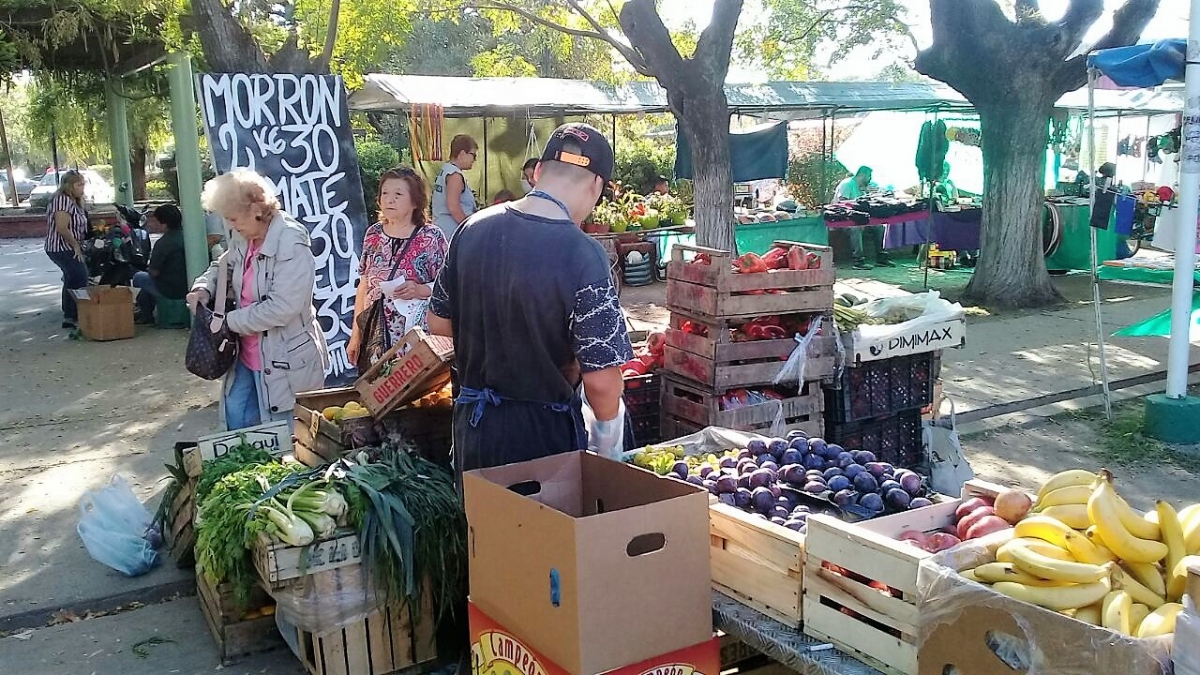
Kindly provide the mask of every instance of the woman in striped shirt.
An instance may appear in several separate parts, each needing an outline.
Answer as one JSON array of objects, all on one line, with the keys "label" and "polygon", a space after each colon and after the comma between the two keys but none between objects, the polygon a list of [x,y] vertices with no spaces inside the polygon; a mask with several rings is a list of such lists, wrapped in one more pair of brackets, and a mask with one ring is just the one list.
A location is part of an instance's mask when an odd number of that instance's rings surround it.
[{"label": "woman in striped shirt", "polygon": [[52,261],[62,270],[63,288],[62,294],[63,328],[75,328],[77,323],[77,306],[72,290],[85,288],[89,280],[82,247],[88,231],[88,218],[84,209],[85,177],[76,171],[68,171],[62,177],[59,187],[50,201],[47,210],[48,233],[45,240],[45,251]]}]

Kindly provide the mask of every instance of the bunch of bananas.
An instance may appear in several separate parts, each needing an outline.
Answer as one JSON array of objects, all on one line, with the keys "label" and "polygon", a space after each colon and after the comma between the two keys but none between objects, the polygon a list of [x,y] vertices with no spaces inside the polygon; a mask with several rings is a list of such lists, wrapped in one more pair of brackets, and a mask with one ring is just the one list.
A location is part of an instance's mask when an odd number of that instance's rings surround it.
[{"label": "bunch of bananas", "polygon": [[1002,594],[1131,636],[1152,637],[1173,633],[1186,583],[1188,567],[1200,562],[1200,503],[1177,512],[1167,501],[1157,501],[1155,510],[1143,515],[1133,510],[1114,490],[1112,474],[1106,469],[1097,474],[1082,470],[1070,470],[1054,475],[1041,489],[1031,514],[1016,524],[1012,539],[998,548],[995,561],[961,572],[964,577],[988,585]]}]

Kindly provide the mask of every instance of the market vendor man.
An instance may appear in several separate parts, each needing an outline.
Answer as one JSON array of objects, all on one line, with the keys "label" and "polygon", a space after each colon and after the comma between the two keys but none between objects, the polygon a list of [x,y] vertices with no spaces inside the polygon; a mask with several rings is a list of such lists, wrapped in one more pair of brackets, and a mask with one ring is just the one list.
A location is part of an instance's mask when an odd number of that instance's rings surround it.
[{"label": "market vendor man", "polygon": [[453,440],[455,468],[459,472],[523,461],[586,448],[611,457],[623,449],[624,418],[622,367],[633,355],[605,249],[581,230],[579,224],[590,214],[615,168],[612,146],[598,130],[586,124],[566,124],[554,131],[535,171],[536,189],[520,200],[491,207],[470,217],[453,238],[445,264],[435,283],[428,318],[432,333],[454,337],[456,352]]},{"label": "market vendor man", "polygon": [[[875,247],[876,263],[881,266],[894,267],[894,263],[889,259],[883,247],[885,227],[880,225],[868,226],[845,227],[849,240],[854,268],[864,270],[872,268],[866,261],[864,246],[864,230],[868,233]],[[846,178],[837,185],[834,198],[836,202],[856,201],[866,193],[871,183],[873,172],[869,166],[861,166],[854,175]]]}]

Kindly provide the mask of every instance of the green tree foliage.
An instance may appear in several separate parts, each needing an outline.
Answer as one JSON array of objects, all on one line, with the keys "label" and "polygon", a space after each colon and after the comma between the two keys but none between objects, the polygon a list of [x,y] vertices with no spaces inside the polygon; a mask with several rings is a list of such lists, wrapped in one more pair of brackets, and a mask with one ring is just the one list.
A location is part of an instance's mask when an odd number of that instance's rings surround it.
[{"label": "green tree foliage", "polygon": [[395,167],[400,163],[400,155],[395,149],[386,143],[374,137],[360,137],[355,139],[355,146],[358,160],[361,182],[370,220],[373,222],[377,216],[378,208],[378,200],[379,178],[383,172]]},{"label": "green tree foliage", "polygon": [[890,48],[910,45],[915,54],[916,44],[906,20],[906,11],[902,0],[857,0],[853,3],[842,0],[761,0],[761,12],[755,21],[743,24],[736,39],[737,57],[741,64],[764,69],[770,78],[803,80],[820,78],[818,56],[822,48],[832,45],[831,59],[836,61],[858,47],[873,46],[877,55]]},{"label": "green tree foliage", "polygon": [[615,80],[612,52],[600,43],[540,26],[530,26],[514,19],[512,13],[492,11],[484,12],[458,7],[444,7],[442,11],[415,18],[412,33],[403,44],[393,49],[384,66],[384,71],[405,74],[490,77],[545,77],[610,81]]}]

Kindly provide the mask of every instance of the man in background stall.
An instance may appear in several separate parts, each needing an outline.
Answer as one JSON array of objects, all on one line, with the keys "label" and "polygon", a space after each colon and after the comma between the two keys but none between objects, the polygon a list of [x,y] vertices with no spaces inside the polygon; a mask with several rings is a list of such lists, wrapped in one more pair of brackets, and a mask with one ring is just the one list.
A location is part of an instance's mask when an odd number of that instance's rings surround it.
[{"label": "man in background stall", "polygon": [[[868,270],[873,267],[867,263],[864,248],[864,231],[869,235],[876,251],[876,264],[888,267],[896,266],[888,257],[883,248],[885,227],[881,225],[867,225],[842,228],[846,230],[849,241],[854,269]],[[854,202],[867,194],[872,183],[873,171],[869,166],[861,166],[853,176],[848,177],[839,183],[835,192],[834,202]]]}]

